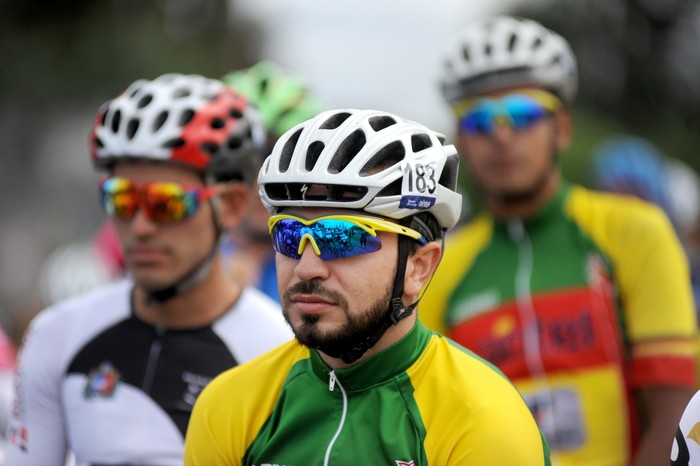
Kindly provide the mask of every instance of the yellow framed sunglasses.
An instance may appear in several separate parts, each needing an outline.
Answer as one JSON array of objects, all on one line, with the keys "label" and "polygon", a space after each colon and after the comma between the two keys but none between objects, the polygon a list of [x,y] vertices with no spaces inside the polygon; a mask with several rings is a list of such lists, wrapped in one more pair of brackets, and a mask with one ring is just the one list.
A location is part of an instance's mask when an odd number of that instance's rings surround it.
[{"label": "yellow framed sunglasses", "polygon": [[268,222],[274,250],[286,256],[295,259],[299,260],[307,244],[311,244],[316,254],[323,260],[330,260],[375,252],[381,249],[382,245],[377,234],[378,230],[407,236],[423,244],[427,243],[424,237],[417,231],[380,218],[364,216],[344,215],[334,215],[324,216],[309,220],[297,216],[285,214],[277,214],[271,216]]}]

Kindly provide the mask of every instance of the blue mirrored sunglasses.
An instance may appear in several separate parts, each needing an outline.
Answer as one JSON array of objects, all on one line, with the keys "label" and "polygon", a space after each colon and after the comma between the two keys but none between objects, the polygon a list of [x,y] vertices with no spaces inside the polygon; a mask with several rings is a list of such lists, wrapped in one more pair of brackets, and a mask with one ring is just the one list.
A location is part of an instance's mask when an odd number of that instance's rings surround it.
[{"label": "blue mirrored sunglasses", "polygon": [[305,247],[310,243],[318,256],[324,260],[330,260],[375,252],[381,249],[382,245],[376,231],[391,232],[408,236],[423,244],[427,243],[421,234],[414,230],[379,218],[362,216],[340,215],[325,216],[310,220],[286,214],[272,215],[269,221],[270,233],[272,237],[273,248],[278,252],[293,259],[300,259]]},{"label": "blue mirrored sunglasses", "polygon": [[492,134],[499,125],[507,124],[516,131],[523,131],[542,119],[560,109],[562,105],[558,98],[552,94],[542,91],[531,91],[526,93],[509,94],[499,99],[481,99],[469,101],[460,105],[462,109],[460,120],[460,129],[470,134]]}]

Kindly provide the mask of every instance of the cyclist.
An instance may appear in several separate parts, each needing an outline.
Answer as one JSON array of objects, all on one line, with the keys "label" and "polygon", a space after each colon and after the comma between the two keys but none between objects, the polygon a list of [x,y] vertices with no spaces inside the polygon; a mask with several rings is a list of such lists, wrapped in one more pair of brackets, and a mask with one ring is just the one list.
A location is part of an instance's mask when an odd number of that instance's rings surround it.
[{"label": "cyclist", "polygon": [[484,18],[467,25],[448,48],[441,80],[443,96],[453,109],[457,120],[457,146],[469,174],[483,197],[485,211],[449,237],[447,254],[424,298],[424,321],[498,366],[523,394],[552,448],[552,463],[566,465],[611,464],[660,464],[667,460],[668,443],[695,385],[694,338],[696,327],[687,262],[670,222],[658,207],[632,198],[590,191],[562,179],[558,158],[569,143],[573,131],[570,110],[578,87],[575,57],[567,42],[559,35],[528,19],[499,16]]},{"label": "cyclist", "polygon": [[60,465],[71,450],[77,465],[104,464],[178,465],[182,462],[185,431],[194,401],[203,387],[219,373],[292,338],[275,302],[253,288],[237,286],[226,273],[217,246],[222,230],[234,227],[245,210],[247,188],[240,185],[242,163],[256,147],[249,104],[221,82],[196,75],[167,74],[152,80],[138,80],[100,109],[89,140],[94,167],[108,172],[100,182],[100,201],[116,227],[129,278],[60,302],[40,313],[30,325],[21,350],[15,399],[9,430],[10,442],[8,464]]},{"label": "cyclist", "polygon": [[[265,156],[270,153],[277,139],[285,132],[295,125],[321,112],[320,102],[300,77],[288,73],[273,62],[262,61],[246,69],[230,72],[221,79],[248,99],[258,110],[267,134],[266,147],[254,163],[258,169]],[[279,300],[274,261],[274,252],[270,246],[270,239],[267,227],[268,214],[257,195],[250,195],[249,200],[249,210],[237,229],[231,231],[229,236],[223,244],[223,249],[230,272],[245,283],[251,283],[276,300]],[[257,186],[252,178],[253,191],[257,193]]]},{"label": "cyclist", "polygon": [[[423,326],[414,313],[422,287],[429,281],[440,259],[442,234],[458,221],[462,197],[455,192],[458,162],[455,146],[443,146],[443,138],[421,125],[384,112],[372,110],[336,110],[324,112],[284,133],[263,165],[258,180],[263,203],[272,214],[269,223],[276,254],[278,280],[284,315],[298,339],[221,376],[205,389],[195,407],[186,439],[185,465],[337,464],[536,465],[548,464],[547,446],[520,395],[500,372],[476,356]],[[359,232],[367,239],[364,249],[355,235],[352,245],[340,252],[338,232]],[[292,238],[295,250],[285,248],[285,238]],[[330,239],[324,233],[337,232]]]}]

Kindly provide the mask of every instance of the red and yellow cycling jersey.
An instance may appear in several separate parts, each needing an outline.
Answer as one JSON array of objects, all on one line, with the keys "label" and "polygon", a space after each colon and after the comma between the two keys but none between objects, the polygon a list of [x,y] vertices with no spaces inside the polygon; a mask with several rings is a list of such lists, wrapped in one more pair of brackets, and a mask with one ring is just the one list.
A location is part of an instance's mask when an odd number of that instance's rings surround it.
[{"label": "red and yellow cycling jersey", "polygon": [[449,236],[444,258],[420,305],[422,322],[445,334],[498,366],[518,386],[552,447],[553,461],[563,465],[600,464],[628,464],[639,431],[631,392],[644,387],[694,387],[696,322],[686,258],[667,218],[658,208],[632,198],[594,192],[564,183],[556,197],[532,219],[501,222],[484,215]]}]

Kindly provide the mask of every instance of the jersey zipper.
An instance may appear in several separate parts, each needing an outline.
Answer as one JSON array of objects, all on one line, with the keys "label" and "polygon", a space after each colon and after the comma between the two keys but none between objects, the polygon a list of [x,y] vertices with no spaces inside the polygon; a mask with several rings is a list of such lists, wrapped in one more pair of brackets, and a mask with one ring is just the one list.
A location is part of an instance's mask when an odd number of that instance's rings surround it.
[{"label": "jersey zipper", "polygon": [[150,396],[152,388],[163,344],[163,338],[166,332],[165,328],[161,326],[156,326],[155,331],[156,337],[151,344],[148,357],[146,368],[142,385],[142,390]]},{"label": "jersey zipper", "polygon": [[338,380],[334,370],[329,373],[329,391],[334,391],[336,386],[340,389],[343,400],[343,408],[340,423],[335,434],[327,448],[324,460],[324,466],[328,466],[332,448],[339,436],[343,428],[346,419],[348,402],[346,393],[340,381]]},{"label": "jersey zipper", "polygon": [[539,341],[539,330],[531,292],[531,280],[534,263],[532,242],[521,220],[511,220],[508,225],[508,235],[516,245],[518,258],[515,279],[515,284],[517,307],[522,323],[524,354],[528,370],[533,376],[539,377],[545,375]]},{"label": "jersey zipper", "polygon": [[538,399],[539,409],[543,409],[546,413],[544,417],[550,421],[553,426],[555,422],[553,396],[546,374],[540,344],[539,326],[532,297],[531,283],[534,264],[534,255],[532,241],[521,220],[511,220],[508,225],[508,232],[509,236],[516,246],[518,258],[515,279],[515,287],[518,313],[522,322],[523,342],[523,347],[525,362],[538,390],[543,394],[545,405],[542,407]]}]

